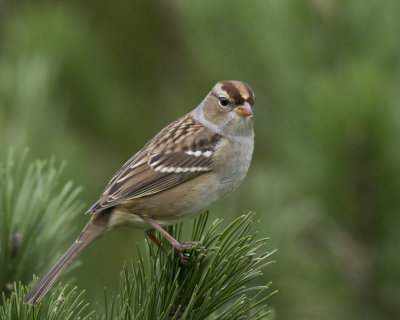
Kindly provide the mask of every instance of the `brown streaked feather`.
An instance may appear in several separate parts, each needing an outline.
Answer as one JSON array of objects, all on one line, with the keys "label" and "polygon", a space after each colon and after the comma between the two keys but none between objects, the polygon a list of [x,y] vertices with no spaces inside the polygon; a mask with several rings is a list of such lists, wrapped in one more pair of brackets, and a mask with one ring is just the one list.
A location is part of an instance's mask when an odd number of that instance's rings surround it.
[{"label": "brown streaked feather", "polygon": [[124,165],[112,178],[99,200],[88,211],[94,213],[113,206],[125,201],[146,196],[163,191],[212,169],[212,153],[221,137],[194,120],[189,114],[172,123],[155,136],[149,143],[129,160]]}]

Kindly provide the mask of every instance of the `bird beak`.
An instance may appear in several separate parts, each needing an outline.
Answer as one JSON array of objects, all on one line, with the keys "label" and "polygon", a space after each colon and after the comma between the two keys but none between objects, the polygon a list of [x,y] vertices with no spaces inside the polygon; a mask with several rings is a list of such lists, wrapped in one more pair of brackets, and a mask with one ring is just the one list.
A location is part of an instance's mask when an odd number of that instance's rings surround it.
[{"label": "bird beak", "polygon": [[239,106],[232,110],[234,111],[239,115],[243,117],[253,116],[253,112],[249,103],[248,102],[244,102],[244,104]]}]

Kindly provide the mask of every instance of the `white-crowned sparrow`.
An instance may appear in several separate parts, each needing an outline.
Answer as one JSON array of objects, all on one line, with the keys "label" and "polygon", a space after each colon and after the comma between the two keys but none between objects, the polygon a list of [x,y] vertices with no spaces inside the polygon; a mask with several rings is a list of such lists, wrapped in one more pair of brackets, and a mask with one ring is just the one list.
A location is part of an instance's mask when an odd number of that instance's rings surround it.
[{"label": "white-crowned sparrow", "polygon": [[160,232],[178,251],[181,261],[185,262],[181,250],[190,243],[181,244],[166,232],[160,225],[172,224],[199,213],[221,198],[230,193],[237,187],[246,175],[251,161],[254,143],[253,117],[254,94],[247,84],[237,81],[222,81],[217,83],[196,109],[167,126],[130,159],[122,167],[113,177],[98,201],[88,210],[93,216],[83,230],[78,238],[47,274],[45,274],[26,296],[24,302],[32,301],[36,305],[48,291],[60,275],[81,252],[92,242],[103,234],[116,226],[127,225],[142,228],[152,227]]}]

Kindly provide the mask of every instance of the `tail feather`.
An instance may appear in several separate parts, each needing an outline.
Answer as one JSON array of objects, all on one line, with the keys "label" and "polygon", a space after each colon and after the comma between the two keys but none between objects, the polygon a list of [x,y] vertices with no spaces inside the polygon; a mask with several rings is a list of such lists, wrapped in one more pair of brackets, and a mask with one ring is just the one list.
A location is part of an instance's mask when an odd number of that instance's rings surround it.
[{"label": "tail feather", "polygon": [[81,253],[87,246],[83,243],[77,241],[70,246],[70,247],[64,254],[56,263],[39,281],[30,291],[26,296],[24,300],[24,304],[32,300],[33,305],[36,305],[51,288],[55,282],[61,275],[65,270]]},{"label": "tail feather", "polygon": [[109,217],[111,210],[106,212],[100,212],[93,216],[92,218],[83,230],[78,238],[55,264],[38,282],[30,291],[26,296],[24,300],[24,304],[32,300],[32,305],[36,305],[52,287],[56,281],[67,268],[90,244],[107,230]]}]

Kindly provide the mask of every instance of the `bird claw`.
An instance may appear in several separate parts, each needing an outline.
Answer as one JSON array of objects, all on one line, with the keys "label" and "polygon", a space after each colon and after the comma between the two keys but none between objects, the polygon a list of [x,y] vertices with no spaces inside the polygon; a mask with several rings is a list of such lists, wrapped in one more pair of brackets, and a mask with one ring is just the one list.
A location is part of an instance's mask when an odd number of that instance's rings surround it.
[{"label": "bird claw", "polygon": [[207,251],[203,245],[199,242],[196,242],[191,241],[183,243],[182,243],[177,246],[175,246],[175,248],[178,254],[181,264],[185,266],[191,265],[197,262],[198,262],[207,255]]}]

